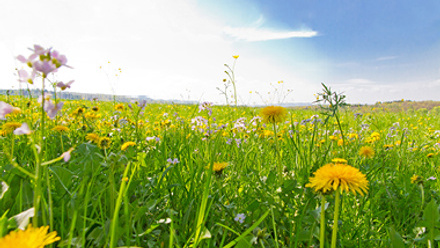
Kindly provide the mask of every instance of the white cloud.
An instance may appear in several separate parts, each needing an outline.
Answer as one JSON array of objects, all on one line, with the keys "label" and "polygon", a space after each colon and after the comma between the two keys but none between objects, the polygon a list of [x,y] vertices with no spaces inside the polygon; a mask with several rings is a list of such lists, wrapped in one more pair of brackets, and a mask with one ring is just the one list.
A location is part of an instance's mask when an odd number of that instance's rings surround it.
[{"label": "white cloud", "polygon": [[394,60],[398,58],[397,56],[382,56],[384,57],[379,57],[374,60],[378,61],[383,61]]},{"label": "white cloud", "polygon": [[300,30],[296,31],[282,30],[277,30],[264,28],[248,27],[225,27],[223,30],[225,34],[235,38],[238,40],[249,41],[260,41],[273,40],[295,38],[310,38],[318,35],[318,31],[308,30]]}]

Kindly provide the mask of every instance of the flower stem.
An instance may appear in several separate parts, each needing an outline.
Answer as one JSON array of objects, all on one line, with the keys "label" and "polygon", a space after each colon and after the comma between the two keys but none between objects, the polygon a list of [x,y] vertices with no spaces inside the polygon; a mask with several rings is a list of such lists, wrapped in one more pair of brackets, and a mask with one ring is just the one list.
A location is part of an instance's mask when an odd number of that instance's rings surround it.
[{"label": "flower stem", "polygon": [[325,247],[325,208],[326,200],[325,195],[321,195],[321,206],[320,230],[320,247],[323,248]]},{"label": "flower stem", "polygon": [[335,199],[335,204],[334,209],[335,207],[334,213],[334,217],[333,230],[332,235],[331,248],[335,248],[336,246],[337,237],[338,225],[339,214],[340,196],[340,190],[338,189],[334,192],[336,192]]},{"label": "flower stem", "polygon": [[283,184],[283,173],[281,161],[281,156],[279,152],[278,145],[277,127],[275,122],[273,123],[274,127],[274,136],[275,148],[275,152],[277,159],[277,167],[279,186],[281,187]]}]

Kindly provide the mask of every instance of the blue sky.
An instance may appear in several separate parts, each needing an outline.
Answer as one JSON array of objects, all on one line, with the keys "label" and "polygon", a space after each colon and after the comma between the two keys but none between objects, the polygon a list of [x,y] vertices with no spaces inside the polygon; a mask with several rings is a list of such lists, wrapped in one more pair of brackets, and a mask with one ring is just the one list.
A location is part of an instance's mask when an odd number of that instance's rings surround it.
[{"label": "blue sky", "polygon": [[[158,99],[185,99],[224,103],[224,98],[215,87],[223,87],[224,65],[233,63],[232,55],[240,55],[236,62],[237,88],[241,104],[276,104],[285,96],[284,102],[310,102],[314,100],[313,94],[321,90],[321,81],[336,90],[344,92],[351,103],[370,103],[403,99],[414,100],[440,100],[440,5],[440,1],[430,0],[421,2],[409,1],[355,1],[277,1],[247,0],[243,1],[183,0],[97,0],[93,1],[41,0],[4,0],[0,6],[0,69],[3,79],[0,83],[0,88],[25,87],[17,82],[13,69],[23,67],[13,57],[22,54],[28,54],[27,47],[38,44],[55,49],[66,55],[74,69],[61,70],[56,79],[64,81],[76,80],[70,91],[112,93],[134,95],[142,94]],[[287,89],[291,89],[293,93],[287,95]]]}]

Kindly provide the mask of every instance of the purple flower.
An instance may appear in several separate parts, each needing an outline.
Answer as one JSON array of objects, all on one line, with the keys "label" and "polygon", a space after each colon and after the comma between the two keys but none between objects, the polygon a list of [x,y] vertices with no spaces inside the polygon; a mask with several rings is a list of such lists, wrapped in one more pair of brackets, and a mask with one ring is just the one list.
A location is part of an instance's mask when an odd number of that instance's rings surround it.
[{"label": "purple flower", "polygon": [[65,152],[61,155],[66,163],[67,162],[70,160],[71,156],[71,154],[70,154],[74,149],[75,148],[70,148],[69,150]]},{"label": "purple flower", "polygon": [[27,58],[26,58],[22,55],[17,56],[17,59],[21,62],[26,64],[30,67],[32,68],[34,61],[37,56],[37,54],[32,54]]},{"label": "purple flower", "polygon": [[58,82],[56,86],[60,88],[64,91],[66,88],[71,88],[71,84],[75,81],[73,80],[69,81],[69,82],[65,84],[62,82]]},{"label": "purple flower", "polygon": [[54,119],[58,111],[62,108],[64,103],[62,102],[57,103],[59,104],[54,105],[51,101],[47,101],[46,103],[45,101],[44,109],[50,118],[50,119]]},{"label": "purple flower", "polygon": [[35,70],[40,72],[42,73],[44,78],[47,77],[48,74],[56,70],[57,68],[55,64],[51,61],[36,61],[33,66]]},{"label": "purple flower", "polygon": [[173,159],[173,161],[170,157],[169,159],[168,157],[167,162],[171,164],[175,164],[179,163],[179,160],[176,158]]},{"label": "purple flower", "polygon": [[0,120],[5,120],[5,116],[15,111],[20,111],[20,109],[16,107],[14,107],[2,101],[0,101]]},{"label": "purple flower", "polygon": [[434,180],[432,181],[436,180],[436,177],[432,176],[426,179],[427,181],[432,180]]},{"label": "purple flower", "polygon": [[67,57],[64,55],[59,54],[59,52],[55,50],[54,51],[50,53],[52,60],[52,61],[56,66],[56,68],[58,68],[62,66],[67,66],[65,67],[71,68],[71,67],[66,65],[67,61]]},{"label": "purple flower", "polygon": [[212,113],[212,109],[210,108],[212,105],[212,103],[208,102],[204,102],[200,105],[199,106],[199,112],[200,112],[204,110],[208,110],[208,114],[210,117]]},{"label": "purple flower", "polygon": [[44,49],[42,46],[38,45],[34,45],[34,49],[29,49],[34,52],[34,55],[39,56],[37,55],[42,55],[50,51],[50,49]]},{"label": "purple flower", "polygon": [[29,75],[27,71],[23,70],[19,70],[18,72],[19,78],[19,82],[23,82],[31,84],[33,84],[33,80],[35,77],[35,71],[32,71]]},{"label": "purple flower", "polygon": [[243,213],[240,213],[239,215],[238,213],[234,219],[236,221],[240,223],[243,223],[246,217],[247,216]]},{"label": "purple flower", "polygon": [[27,124],[28,123],[23,123],[20,127],[14,130],[13,133],[16,135],[21,135],[25,134],[28,135],[32,133],[30,132],[32,132]]}]

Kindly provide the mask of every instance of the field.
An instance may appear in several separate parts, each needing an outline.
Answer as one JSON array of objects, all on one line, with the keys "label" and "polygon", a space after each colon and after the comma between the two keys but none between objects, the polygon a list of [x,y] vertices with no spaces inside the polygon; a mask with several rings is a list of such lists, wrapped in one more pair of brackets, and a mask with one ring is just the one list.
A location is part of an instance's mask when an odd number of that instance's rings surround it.
[{"label": "field", "polygon": [[[18,60],[33,69],[31,73],[21,68],[17,72],[20,82],[33,84],[41,81],[41,93],[38,99],[30,95],[12,96],[8,94],[0,96],[0,215],[0,248],[24,247],[29,248],[56,247],[218,247],[222,248],[275,247],[437,247],[440,236],[439,192],[440,108],[438,102],[422,102],[398,101],[365,106],[349,106],[345,101],[345,95],[335,92],[323,84],[322,92],[317,92],[315,106],[299,108],[268,106],[261,108],[238,106],[234,68],[227,66],[224,95],[229,104],[216,106],[206,102],[195,105],[148,103],[144,101],[130,102],[60,99],[60,92],[70,88],[73,81],[66,83],[56,81],[52,75],[66,65],[67,59],[56,51],[35,45],[30,57],[18,56]],[[45,91],[50,84],[54,87],[52,93]]]},{"label": "field", "polygon": [[[0,201],[0,213],[3,213],[1,236],[17,227],[14,216],[34,207],[33,226],[49,226],[60,238],[53,247],[311,247],[316,247],[320,244],[321,212],[322,198],[326,199],[324,215],[326,229],[323,233],[325,245],[330,246],[334,224],[335,192],[321,194],[310,187],[304,187],[317,169],[339,158],[363,173],[368,181],[368,190],[364,195],[342,192],[337,237],[337,247],[416,247],[435,246],[439,222],[439,204],[438,157],[440,128],[438,108],[401,111],[387,108],[386,104],[373,106],[341,107],[332,116],[328,109],[288,109],[282,121],[264,121],[261,108],[225,106],[154,104],[64,100],[64,105],[54,118],[42,117],[41,105],[34,99],[2,96],[2,101],[22,110],[9,113],[1,123],[1,144],[0,161],[4,194]],[[33,132],[26,135],[13,134],[25,122]]]}]

